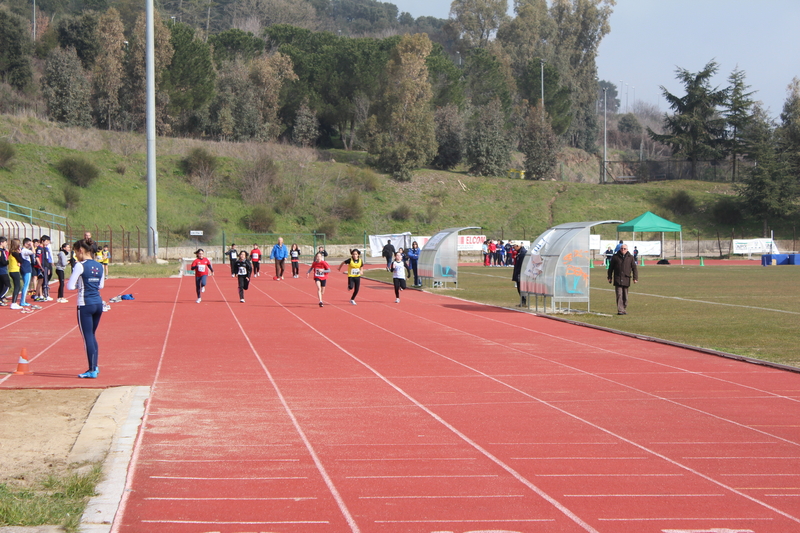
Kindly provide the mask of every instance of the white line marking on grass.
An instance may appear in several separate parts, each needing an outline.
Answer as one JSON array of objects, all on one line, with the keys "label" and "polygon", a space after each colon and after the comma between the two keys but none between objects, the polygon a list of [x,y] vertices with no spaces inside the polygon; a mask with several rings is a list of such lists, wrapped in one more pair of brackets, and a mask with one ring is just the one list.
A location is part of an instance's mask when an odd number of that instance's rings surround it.
[{"label": "white line marking on grass", "polygon": [[[555,405],[553,402],[546,401],[486,373],[407,338],[403,338],[397,333],[371,322],[360,316],[356,315],[345,308],[342,311],[392,335],[402,338],[405,342],[474,372],[497,383],[516,391],[522,395],[535,400],[565,415],[640,449],[673,465],[696,475],[793,521],[800,523],[800,519],[792,515],[725,484],[705,474],[612,431]],[[562,363],[557,363],[512,347],[505,347],[505,349],[516,351],[559,365],[572,369],[580,373],[609,381],[621,386],[658,398],[654,395],[591,373]],[[796,445],[797,443],[754,429],[742,424],[671,401],[664,398],[660,398],[666,401],[707,415],[728,422],[737,426],[760,432],[774,438]],[[430,319],[425,319],[430,323],[439,325],[458,332],[465,336],[478,337],[475,334],[436,322]],[[561,340],[566,340],[550,334],[540,333]],[[572,341],[578,344],[588,346],[588,344]],[[389,384],[399,390],[400,389],[386,380]],[[399,311],[411,315],[408,311]],[[497,320],[486,318],[492,321],[501,322]],[[430,412],[423,406],[426,411]]]},{"label": "white line marking on grass", "polygon": [[[319,472],[350,528],[353,533],[359,533],[360,529],[341,495],[332,480],[310,441],[306,435],[275,380],[251,340],[232,308],[227,298],[223,294],[223,299],[231,314],[263,370],[296,430],[313,460]],[[263,290],[259,289],[264,294]]]},{"label": "white line marking on grass", "polygon": [[[796,315],[800,315],[800,312],[791,311],[760,307],[754,306],[750,306],[709,301],[687,298],[659,295],[646,293],[642,293],[637,291],[636,296],[646,296],[667,299],[671,299],[688,302],[733,307],[782,313]],[[599,288],[591,288],[594,290],[614,292],[612,289]]]},{"label": "white line marking on grass", "polygon": [[[273,297],[261,290],[262,293],[282,307],[283,309],[342,352],[363,366],[388,385],[434,419],[459,437],[487,458],[505,470],[515,478],[552,505],[562,513],[585,530],[591,533],[599,533],[599,532],[562,504],[523,476],[518,472],[485,449],[454,426],[432,411],[382,374],[332,339],[300,317]],[[398,337],[398,335],[351,313],[346,311],[353,316],[363,320],[374,327],[384,330]]]},{"label": "white line marking on grass", "polygon": [[[124,492],[110,529],[111,533],[118,533],[121,526],[122,517],[124,516],[132,489],[131,487],[137,468],[142,447],[142,442],[149,417],[151,405],[151,400],[147,399],[139,430],[128,469]],[[150,390],[151,399],[155,393],[167,347],[170,335],[181,287],[183,280],[183,275],[179,280],[163,343],[156,370]]]}]

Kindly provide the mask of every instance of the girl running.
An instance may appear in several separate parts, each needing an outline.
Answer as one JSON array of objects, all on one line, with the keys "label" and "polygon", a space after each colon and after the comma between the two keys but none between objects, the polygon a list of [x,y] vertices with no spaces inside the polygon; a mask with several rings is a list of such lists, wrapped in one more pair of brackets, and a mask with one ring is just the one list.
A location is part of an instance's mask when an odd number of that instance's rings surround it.
[{"label": "girl running", "polygon": [[80,239],[74,245],[75,256],[77,260],[70,277],[68,284],[69,290],[78,290],[78,325],[83,337],[89,366],[88,370],[77,377],[96,379],[99,373],[98,360],[98,345],[95,334],[103,311],[103,302],[99,292],[104,286],[105,277],[103,265],[94,260],[92,244]]},{"label": "girl running", "polygon": [[351,258],[341,263],[337,270],[340,272],[343,266],[347,266],[348,286],[348,290],[353,292],[350,301],[352,305],[356,305],[356,298],[360,288],[360,281],[363,268],[363,262],[360,257],[360,251],[354,248],[351,252]]},{"label": "girl running", "polygon": [[257,244],[253,244],[253,248],[250,253],[250,260],[251,258],[253,277],[260,277],[260,266],[261,252]]},{"label": "girl running", "polygon": [[12,299],[10,309],[17,310],[21,310],[22,308],[17,302],[17,298],[21,291],[22,287],[21,264],[23,261],[21,253],[20,239],[15,238],[10,241],[9,254],[9,268],[8,266],[9,275],[13,283],[13,288]]},{"label": "girl running", "polygon": [[397,252],[394,259],[387,268],[388,271],[392,272],[394,287],[396,298],[396,303],[400,303],[400,291],[405,290],[406,288],[406,269],[401,252]]},{"label": "girl running", "polygon": [[57,256],[56,267],[56,272],[59,282],[57,303],[65,303],[69,301],[64,297],[65,281],[65,269],[68,263],[71,248],[68,243],[63,243]]},{"label": "girl running", "polygon": [[208,272],[214,272],[212,265],[209,259],[204,257],[204,249],[199,249],[195,252],[196,258],[191,265],[190,269],[195,271],[195,277],[197,298],[196,303],[201,303],[202,298],[201,293],[205,291]]},{"label": "girl running", "polygon": [[289,253],[292,270],[293,278],[299,278],[299,258],[301,254],[298,244],[294,243],[292,245]]},{"label": "girl running", "polygon": [[314,258],[314,261],[307,272],[307,279],[312,270],[314,273],[314,280],[317,287],[319,299],[319,306],[323,308],[323,296],[325,289],[328,274],[330,271],[330,266],[324,259],[322,253],[317,253]]},{"label": "girl running", "polygon": [[248,290],[251,276],[253,271],[253,269],[245,251],[241,251],[239,254],[238,259],[235,265],[238,281],[238,287],[240,300],[241,304],[245,302],[244,295],[244,291]]}]

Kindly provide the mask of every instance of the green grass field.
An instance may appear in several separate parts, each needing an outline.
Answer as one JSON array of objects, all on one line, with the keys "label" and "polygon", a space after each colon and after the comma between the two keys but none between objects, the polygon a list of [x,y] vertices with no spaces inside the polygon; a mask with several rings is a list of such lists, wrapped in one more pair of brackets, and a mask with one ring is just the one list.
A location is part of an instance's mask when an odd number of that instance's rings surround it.
[{"label": "green grass field", "polygon": [[[628,316],[617,316],[613,289],[607,282],[604,269],[596,268],[591,271],[591,314],[579,313],[567,315],[572,320],[587,323],[789,365],[800,366],[800,330],[797,326],[800,319],[800,268],[786,267],[732,266],[706,267],[669,265],[640,267],[640,281],[629,292]],[[506,307],[515,307],[519,300],[511,279],[511,268],[460,267],[458,289],[437,289],[433,291],[465,299]],[[375,279],[390,281],[390,274],[381,270],[371,270],[367,274]]]}]

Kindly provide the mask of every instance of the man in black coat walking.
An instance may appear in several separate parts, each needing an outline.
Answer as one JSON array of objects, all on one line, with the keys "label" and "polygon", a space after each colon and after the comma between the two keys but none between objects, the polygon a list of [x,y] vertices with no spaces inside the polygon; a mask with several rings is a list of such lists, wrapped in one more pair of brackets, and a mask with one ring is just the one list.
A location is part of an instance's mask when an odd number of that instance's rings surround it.
[{"label": "man in black coat walking", "polygon": [[[514,243],[513,247],[517,250],[517,253],[513,269],[512,279],[515,283],[519,294],[521,295],[520,283],[523,261],[527,253],[526,249],[518,243]],[[521,305],[525,305],[526,301],[524,297],[521,297]]]},{"label": "man in black coat walking", "polygon": [[386,259],[387,263],[387,269],[393,260],[395,253],[395,247],[391,244],[391,240],[388,240],[387,244],[383,248],[382,252],[382,256]]},{"label": "man in black coat walking", "polygon": [[631,284],[631,278],[634,284],[638,282],[638,270],[636,262],[634,258],[628,251],[628,245],[622,244],[619,250],[614,254],[609,262],[608,273],[608,282],[613,284],[615,288],[618,315],[627,315],[626,311],[628,300],[628,290]]}]

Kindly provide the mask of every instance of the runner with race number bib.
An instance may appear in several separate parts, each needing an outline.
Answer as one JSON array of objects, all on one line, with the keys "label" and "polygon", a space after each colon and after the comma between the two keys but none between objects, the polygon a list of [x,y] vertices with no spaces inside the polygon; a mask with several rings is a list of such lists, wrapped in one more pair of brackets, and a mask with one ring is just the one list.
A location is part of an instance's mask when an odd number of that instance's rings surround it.
[{"label": "runner with race number bib", "polygon": [[330,271],[330,266],[324,259],[322,253],[317,253],[314,258],[314,261],[307,272],[307,278],[312,271],[314,272],[314,280],[317,287],[319,300],[319,306],[323,308],[323,296],[325,289],[328,274]]},{"label": "runner with race number bib", "polygon": [[207,276],[209,271],[213,273],[213,268],[209,259],[204,256],[204,249],[199,249],[194,253],[197,257],[191,265],[190,269],[195,271],[195,278],[197,298],[196,303],[201,303],[201,293],[205,291]]},{"label": "runner with race number bib", "polygon": [[343,266],[347,266],[348,286],[348,290],[353,292],[350,301],[352,305],[357,305],[355,300],[360,288],[360,281],[363,269],[363,262],[360,256],[360,251],[354,248],[351,252],[351,258],[341,263],[338,268],[339,272]]}]

